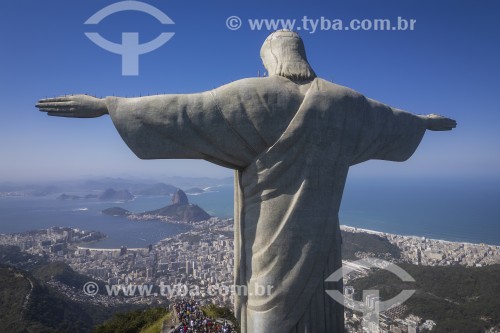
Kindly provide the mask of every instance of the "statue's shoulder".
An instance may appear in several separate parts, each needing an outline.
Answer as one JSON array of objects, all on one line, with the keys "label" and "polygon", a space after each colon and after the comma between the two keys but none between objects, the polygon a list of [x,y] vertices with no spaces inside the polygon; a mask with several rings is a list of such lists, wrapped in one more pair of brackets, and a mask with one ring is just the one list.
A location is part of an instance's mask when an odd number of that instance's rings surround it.
[{"label": "statue's shoulder", "polygon": [[229,83],[222,86],[216,89],[217,91],[222,92],[249,92],[253,91],[258,93],[262,93],[282,90],[284,92],[291,92],[295,91],[299,92],[299,85],[292,81],[286,78],[278,76],[271,76],[269,77],[257,77],[240,79]]},{"label": "statue's shoulder", "polygon": [[316,78],[314,84],[319,88],[317,88],[320,92],[326,93],[336,98],[364,98],[364,96],[360,93],[351,88],[337,84],[333,82],[320,78]]}]

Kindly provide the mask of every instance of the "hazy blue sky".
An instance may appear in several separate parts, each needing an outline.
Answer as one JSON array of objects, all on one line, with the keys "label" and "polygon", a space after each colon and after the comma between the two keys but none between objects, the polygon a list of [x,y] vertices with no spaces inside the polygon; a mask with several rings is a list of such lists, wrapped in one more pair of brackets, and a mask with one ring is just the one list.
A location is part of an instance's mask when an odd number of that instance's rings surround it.
[{"label": "hazy blue sky", "polygon": [[[460,126],[451,133],[427,133],[416,154],[405,164],[375,161],[351,169],[352,177],[381,177],[392,174],[396,177],[423,177],[500,178],[500,116],[498,99],[500,95],[500,3],[496,1],[387,0],[337,1],[275,1],[179,0],[147,1],[168,15],[176,24],[165,26],[146,14],[135,12],[115,13],[94,27],[82,24],[101,8],[118,1],[65,0],[23,1],[2,2],[0,14],[0,93],[2,97],[0,108],[0,181],[26,179],[67,178],[84,175],[179,175],[230,176],[232,171],[198,161],[140,161],[124,144],[107,116],[91,120],[48,117],[35,109],[34,105],[39,98],[74,93],[129,96],[159,93],[186,93],[208,90],[240,78],[255,76],[264,70],[259,57],[259,49],[269,30],[251,31],[247,19],[279,19],[324,18],[341,20],[384,18],[396,20],[398,16],[417,20],[414,31],[299,31],[304,39],[310,62],[319,76],[359,91],[369,97],[414,113],[440,113],[456,119]],[[122,32],[139,32],[141,43],[148,42],[164,31],[175,32],[175,36],[161,48],[140,57],[140,76],[131,77],[121,76],[121,57],[99,48],[85,36],[83,32],[97,32],[111,41],[120,42]],[[243,26],[234,32],[226,27],[226,19],[233,14],[243,19]]]}]

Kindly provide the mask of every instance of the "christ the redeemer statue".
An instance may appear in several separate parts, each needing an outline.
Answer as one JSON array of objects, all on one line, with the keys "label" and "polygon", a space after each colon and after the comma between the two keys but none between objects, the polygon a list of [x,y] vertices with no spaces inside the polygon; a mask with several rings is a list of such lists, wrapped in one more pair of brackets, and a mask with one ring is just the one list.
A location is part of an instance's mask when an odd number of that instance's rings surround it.
[{"label": "christ the redeemer statue", "polygon": [[[292,31],[276,31],[266,39],[261,49],[261,58],[270,76],[243,79],[206,92],[191,94],[178,94],[131,98],[108,97],[101,99],[85,95],[66,96],[40,100],[36,107],[52,116],[87,118],[109,114],[122,138],[140,159],[201,159],[235,170],[235,285],[248,287],[248,295],[235,295],[235,313],[240,322],[243,333],[292,332],[322,333],[343,332],[343,306],[337,303],[324,291],[336,288],[342,291],[341,283],[335,286],[324,280],[341,266],[341,241],[338,214],[349,166],[372,159],[403,161],[409,158],[417,148],[426,130],[450,130],[456,126],[456,121],[437,115],[419,116],[393,108],[367,98],[353,90],[318,78],[308,63],[301,38]],[[269,294],[257,293],[258,286],[273,286]]]}]

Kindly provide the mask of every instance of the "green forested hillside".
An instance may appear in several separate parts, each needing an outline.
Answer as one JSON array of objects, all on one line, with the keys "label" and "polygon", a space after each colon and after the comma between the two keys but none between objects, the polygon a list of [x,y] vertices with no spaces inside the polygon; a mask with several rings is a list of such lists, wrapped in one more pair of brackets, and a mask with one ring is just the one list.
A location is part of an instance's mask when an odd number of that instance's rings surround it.
[{"label": "green forested hillside", "polygon": [[382,258],[392,257],[393,258],[400,258],[400,250],[386,239],[374,234],[346,232],[342,230],[342,258],[345,260],[355,260],[360,259],[354,254],[357,252],[371,252],[375,257]]},{"label": "green forested hillside", "polygon": [[495,265],[478,268],[466,268],[461,266],[441,267],[419,266],[407,264],[400,266],[408,272],[416,281],[415,283],[403,283],[394,275],[386,271],[378,271],[365,278],[356,280],[353,285],[357,291],[357,295],[361,295],[361,290],[375,289],[380,290],[381,297],[385,299],[393,297],[403,289],[415,289],[416,293],[404,304],[408,306],[408,313],[412,313],[427,319],[432,319],[438,323],[433,332],[439,332],[467,333],[482,332],[487,328],[500,325],[500,265]]},{"label": "green forested hillside", "polygon": [[118,332],[123,333],[139,333],[142,329],[151,325],[163,317],[167,314],[167,310],[162,307],[158,307],[154,308],[150,308],[145,310],[139,310],[120,313],[115,314],[111,319],[104,323],[95,327],[92,333],[114,333]]}]

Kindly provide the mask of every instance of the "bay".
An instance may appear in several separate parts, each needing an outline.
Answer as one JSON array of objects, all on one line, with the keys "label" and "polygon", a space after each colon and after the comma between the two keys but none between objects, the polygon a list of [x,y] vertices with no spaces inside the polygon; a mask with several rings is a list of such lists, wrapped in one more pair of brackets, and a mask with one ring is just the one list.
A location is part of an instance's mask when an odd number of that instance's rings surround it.
[{"label": "bay", "polygon": [[[340,213],[341,224],[367,229],[397,234],[423,236],[430,238],[454,241],[500,245],[500,181],[433,181],[403,180],[397,181],[352,179],[347,181]],[[123,203],[105,202],[94,200],[57,200],[55,195],[47,197],[0,197],[0,233],[20,232],[35,229],[43,229],[53,226],[67,226],[89,230],[97,230],[107,234],[108,238],[93,244],[92,247],[115,248],[122,246],[133,247],[144,247],[165,238],[188,230],[187,226],[162,223],[157,221],[139,222],[120,217],[107,216],[100,213],[103,209],[118,206],[137,213],[160,208],[170,203],[169,196],[138,196],[135,200]],[[197,204],[212,215],[225,218],[233,216],[233,187],[229,185],[210,187],[204,194],[188,195],[190,202]]]}]

